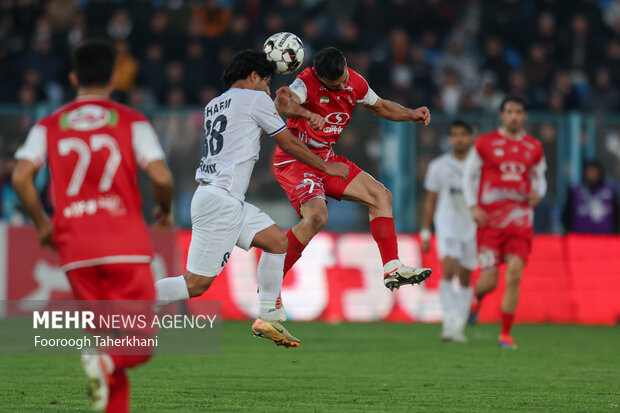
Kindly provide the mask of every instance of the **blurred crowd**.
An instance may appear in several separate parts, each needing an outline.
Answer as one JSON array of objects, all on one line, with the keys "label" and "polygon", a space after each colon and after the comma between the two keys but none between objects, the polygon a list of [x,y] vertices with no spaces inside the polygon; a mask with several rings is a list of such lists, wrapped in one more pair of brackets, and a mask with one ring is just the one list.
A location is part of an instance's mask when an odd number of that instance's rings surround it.
[{"label": "blurred crowd", "polygon": [[460,111],[495,111],[506,92],[528,96],[533,109],[557,111],[571,110],[610,111],[618,109],[620,100],[620,1],[613,0],[179,0],[2,0],[0,9],[0,102],[18,102],[24,106],[43,101],[57,104],[73,96],[67,81],[71,47],[86,37],[111,38],[117,44],[119,80],[117,99],[139,106],[162,104],[173,106],[203,104],[221,90],[220,72],[233,53],[241,49],[259,47],[269,35],[281,31],[293,31],[306,43],[308,57],[324,46],[335,45],[345,53],[351,66],[367,77],[372,87],[381,95],[409,105],[428,105],[448,113]]},{"label": "blurred crowd", "polygon": [[[131,0],[0,0],[0,103],[14,104],[14,112],[0,111],[0,206],[4,212],[15,209],[7,177],[13,165],[12,154],[28,129],[43,113],[75,97],[68,81],[72,47],[85,38],[101,37],[113,40],[118,50],[118,85],[114,99],[145,110],[151,116],[178,180],[177,211],[189,210],[195,163],[186,161],[201,140],[202,124],[200,108],[224,89],[219,74],[235,52],[245,48],[259,48],[270,34],[286,30],[298,34],[305,43],[307,64],[317,50],[332,45],[342,49],[351,67],[366,77],[374,90],[381,96],[409,106],[428,105],[435,114],[442,111],[449,116],[467,113],[496,115],[500,102],[508,93],[527,97],[533,110],[562,113],[574,110],[598,113],[620,111],[620,0]],[[368,133],[378,125],[362,119],[343,135],[338,149],[378,177],[379,133]],[[261,156],[248,195],[283,196],[269,172],[269,156]],[[554,153],[559,133],[556,125],[540,124],[531,131]],[[426,128],[420,133],[420,176],[423,176],[425,142],[435,142],[441,128]],[[367,226],[365,215],[347,212],[340,222],[354,219]],[[295,75],[277,76],[272,89],[290,82]],[[553,157],[549,157],[551,172],[556,170]],[[190,112],[174,111],[186,107],[196,109]],[[267,152],[274,143],[264,142]],[[188,217],[178,216],[183,226]],[[43,177],[40,190],[46,190]],[[349,211],[340,203],[340,210]]]}]

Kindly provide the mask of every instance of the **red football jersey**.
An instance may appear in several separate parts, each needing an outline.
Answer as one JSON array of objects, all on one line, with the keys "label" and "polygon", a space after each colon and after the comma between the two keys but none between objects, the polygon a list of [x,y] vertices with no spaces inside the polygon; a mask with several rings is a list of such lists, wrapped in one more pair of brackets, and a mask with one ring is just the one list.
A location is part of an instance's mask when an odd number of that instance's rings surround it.
[{"label": "red football jersey", "polygon": [[531,227],[533,223],[533,210],[528,203],[528,196],[532,189],[532,182],[541,182],[536,189],[543,195],[546,188],[544,173],[546,168],[543,149],[541,143],[535,138],[527,134],[516,140],[504,137],[498,130],[479,137],[475,143],[473,156],[479,156],[481,174],[478,190],[478,203],[487,213],[489,217],[487,225],[496,228],[519,227]]},{"label": "red football jersey", "polygon": [[83,97],[75,100],[37,123],[31,130],[25,143],[15,155],[20,159],[27,159],[40,166],[47,160],[50,168],[54,208],[53,223],[54,227],[53,238],[65,270],[94,265],[121,262],[149,262],[152,254],[149,235],[141,210],[141,198],[137,180],[137,165],[145,166],[151,161],[163,158],[163,152],[152,127],[144,115],[134,110],[106,99],[94,97]]},{"label": "red football jersey", "polygon": [[[307,68],[297,76],[290,88],[301,100],[302,105],[307,109],[324,117],[326,122],[324,128],[319,131],[313,130],[304,118],[288,118],[287,123],[288,129],[297,137],[305,143],[316,153],[321,154],[329,150],[337,141],[341,133],[351,120],[353,108],[358,103],[374,104],[378,98],[376,94],[369,87],[365,79],[353,70],[348,68],[349,77],[347,85],[343,90],[335,91],[327,89],[318,79],[314,68]],[[278,148],[276,150],[276,163],[286,158],[291,158]]]}]

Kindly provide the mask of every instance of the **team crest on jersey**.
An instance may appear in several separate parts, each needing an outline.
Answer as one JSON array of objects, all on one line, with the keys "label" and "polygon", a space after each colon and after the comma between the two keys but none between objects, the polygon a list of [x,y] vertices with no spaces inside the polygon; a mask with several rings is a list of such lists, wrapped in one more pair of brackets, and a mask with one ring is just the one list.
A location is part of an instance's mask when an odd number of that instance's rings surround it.
[{"label": "team crest on jersey", "polygon": [[60,125],[63,130],[73,129],[79,131],[87,131],[97,129],[107,125],[114,126],[118,123],[118,112],[114,110],[108,110],[100,106],[94,105],[84,105],[70,112],[61,115],[60,120]]},{"label": "team crest on jersey", "polygon": [[326,96],[324,96],[320,98],[319,103],[329,103],[329,98]]}]

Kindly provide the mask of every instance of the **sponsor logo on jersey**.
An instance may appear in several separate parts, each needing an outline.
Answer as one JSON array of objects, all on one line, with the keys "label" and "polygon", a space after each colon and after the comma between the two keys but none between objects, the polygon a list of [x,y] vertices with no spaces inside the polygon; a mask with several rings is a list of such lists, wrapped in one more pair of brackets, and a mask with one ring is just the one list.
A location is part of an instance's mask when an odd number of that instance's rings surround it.
[{"label": "sponsor logo on jersey", "polygon": [[319,99],[319,103],[329,103],[329,98],[327,96],[323,96]]},{"label": "sponsor logo on jersey", "polygon": [[521,163],[517,162],[504,162],[500,164],[500,169],[502,173],[501,180],[504,181],[521,181],[524,174],[526,170],[526,166]]},{"label": "sponsor logo on jersey", "polygon": [[62,130],[66,130],[71,129],[79,131],[88,131],[98,129],[104,126],[115,126],[118,122],[118,113],[114,110],[108,110],[100,106],[94,105],[84,105],[70,112],[61,115],[60,120],[60,125]]},{"label": "sponsor logo on jersey", "polygon": [[348,113],[343,112],[334,112],[329,114],[325,117],[325,121],[333,125],[344,125],[349,122],[350,116]]},{"label": "sponsor logo on jersey", "polygon": [[340,126],[332,125],[333,126],[329,126],[325,127],[322,131],[325,133],[341,134],[344,129],[344,127]]}]

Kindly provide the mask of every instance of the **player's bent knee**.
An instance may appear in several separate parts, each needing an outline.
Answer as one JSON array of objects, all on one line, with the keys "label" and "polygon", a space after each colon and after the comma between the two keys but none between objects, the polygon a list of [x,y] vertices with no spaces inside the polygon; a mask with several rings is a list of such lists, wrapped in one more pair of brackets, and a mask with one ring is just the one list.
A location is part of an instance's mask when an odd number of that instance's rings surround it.
[{"label": "player's bent knee", "polygon": [[329,216],[327,210],[315,210],[311,211],[306,220],[313,229],[318,232],[327,224]]},{"label": "player's bent knee", "polygon": [[196,297],[201,295],[208,290],[213,281],[216,277],[211,277],[198,275],[187,271],[185,275],[186,282],[188,291],[190,297]]},{"label": "player's bent knee", "polygon": [[373,199],[373,203],[375,207],[381,210],[391,211],[392,207],[393,199],[391,192],[381,184],[372,194]]}]

